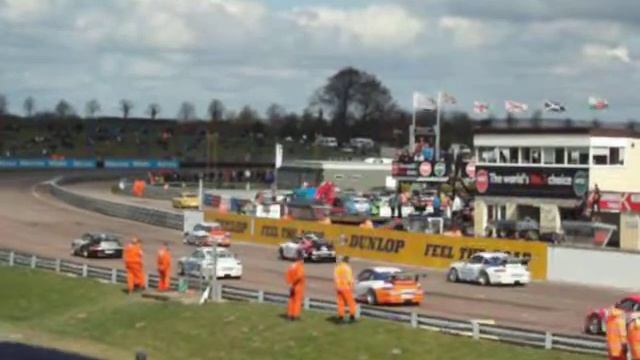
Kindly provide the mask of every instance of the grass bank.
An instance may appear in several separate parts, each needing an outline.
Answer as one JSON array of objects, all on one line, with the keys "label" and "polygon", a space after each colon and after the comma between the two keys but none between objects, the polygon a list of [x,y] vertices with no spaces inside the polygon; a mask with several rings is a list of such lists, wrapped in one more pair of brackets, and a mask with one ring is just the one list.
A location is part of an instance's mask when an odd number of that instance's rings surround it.
[{"label": "grass bank", "polygon": [[135,352],[142,349],[148,353],[151,359],[326,359],[330,358],[351,359],[464,359],[511,360],[515,359],[548,360],[568,360],[595,359],[588,356],[526,348],[417,330],[402,325],[367,319],[352,325],[337,325],[331,321],[328,314],[309,312],[303,314],[303,320],[295,323],[286,322],[281,316],[283,309],[275,306],[238,303],[213,304],[202,306],[192,306],[169,303],[158,303],[123,294],[120,286],[106,285],[92,280],[71,278],[41,271],[0,267],[0,283],[3,287],[0,297],[0,337],[78,352],[102,358],[117,359],[133,358]]}]

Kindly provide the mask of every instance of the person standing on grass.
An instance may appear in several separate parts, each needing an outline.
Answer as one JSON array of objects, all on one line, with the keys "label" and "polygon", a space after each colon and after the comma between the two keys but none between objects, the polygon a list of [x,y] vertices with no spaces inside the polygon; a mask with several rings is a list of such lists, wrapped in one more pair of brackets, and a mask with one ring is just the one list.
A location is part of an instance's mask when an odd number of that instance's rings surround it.
[{"label": "person standing on grass", "polygon": [[296,261],[288,267],[285,277],[285,279],[290,288],[289,294],[287,314],[288,320],[293,321],[299,319],[304,295],[305,278],[304,269],[303,253],[300,251],[297,255]]},{"label": "person standing on grass", "polygon": [[145,285],[144,279],[143,264],[142,259],[143,255],[140,238],[134,237],[131,242],[126,245],[123,251],[123,258],[127,274],[127,290],[130,295],[135,289],[144,289]]},{"label": "person standing on grass", "polygon": [[170,278],[171,258],[171,254],[168,247],[168,242],[165,241],[162,247],[158,250],[157,257],[157,267],[159,280],[158,281],[158,291],[166,291],[170,289]]},{"label": "person standing on grass", "polygon": [[351,323],[355,321],[356,305],[352,292],[353,280],[352,270],[349,264],[349,256],[343,256],[340,263],[337,264],[334,271],[334,279],[337,295],[337,306],[338,318],[342,321],[344,321],[345,311],[345,303],[349,309],[350,319]]}]

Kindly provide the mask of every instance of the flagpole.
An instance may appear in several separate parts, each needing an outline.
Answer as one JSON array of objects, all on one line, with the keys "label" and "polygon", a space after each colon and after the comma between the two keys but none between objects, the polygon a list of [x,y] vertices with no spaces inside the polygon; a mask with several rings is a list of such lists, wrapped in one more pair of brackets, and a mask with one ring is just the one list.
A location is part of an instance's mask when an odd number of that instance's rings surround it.
[{"label": "flagpole", "polygon": [[440,138],[441,132],[440,125],[440,121],[441,111],[440,113],[441,102],[442,92],[440,91],[439,90],[437,99],[436,120],[436,137],[435,142],[436,140],[435,149],[435,160],[438,161],[440,160]]},{"label": "flagpole", "polygon": [[[413,152],[415,145],[415,137],[416,117],[416,112],[415,101],[416,100],[412,99],[412,124],[409,130],[409,152]],[[414,96],[415,98],[415,93]]]}]

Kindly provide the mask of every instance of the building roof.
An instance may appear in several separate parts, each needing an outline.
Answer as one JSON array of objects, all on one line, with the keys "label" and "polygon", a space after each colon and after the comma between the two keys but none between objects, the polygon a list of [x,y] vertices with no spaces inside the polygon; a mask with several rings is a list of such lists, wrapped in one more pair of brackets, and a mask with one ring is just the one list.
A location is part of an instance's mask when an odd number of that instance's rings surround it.
[{"label": "building roof", "polygon": [[330,170],[378,170],[391,172],[392,165],[391,163],[375,164],[369,163],[362,161],[326,161],[304,160],[295,160],[293,161],[284,163],[282,168],[298,168],[307,169]]},{"label": "building roof", "polygon": [[530,120],[514,120],[512,123],[505,120],[499,120],[489,121],[485,120],[479,122],[474,128],[474,134],[530,134],[534,135],[551,134],[569,134],[586,135],[604,137],[640,138],[640,126],[635,126],[634,122],[624,123],[617,123],[586,121],[562,120],[544,120],[534,123]]}]

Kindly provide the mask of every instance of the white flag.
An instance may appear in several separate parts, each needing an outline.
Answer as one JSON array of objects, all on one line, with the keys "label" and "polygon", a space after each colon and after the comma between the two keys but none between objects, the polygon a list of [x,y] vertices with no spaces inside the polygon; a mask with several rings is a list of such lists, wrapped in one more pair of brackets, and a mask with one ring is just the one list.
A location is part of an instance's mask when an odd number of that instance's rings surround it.
[{"label": "white flag", "polygon": [[506,100],[508,101],[505,101],[505,110],[510,113],[520,113],[525,112],[529,109],[527,104],[514,101],[510,100]]},{"label": "white flag", "polygon": [[413,92],[413,108],[420,110],[435,110],[437,106],[436,101],[432,98],[425,94],[418,92]]},{"label": "white flag", "polygon": [[283,148],[282,144],[276,143],[275,152],[275,168],[278,169],[282,166],[283,158]]},{"label": "white flag", "polygon": [[489,108],[489,104],[485,102],[478,101],[474,101],[473,106],[474,112],[477,113],[482,114],[488,112]]},{"label": "white flag", "polygon": [[443,93],[442,94],[442,102],[446,104],[446,103],[451,104],[455,104],[457,103],[457,99],[452,95],[445,92]]}]

